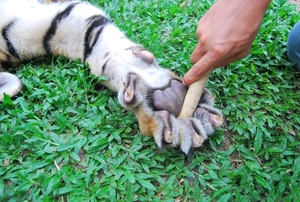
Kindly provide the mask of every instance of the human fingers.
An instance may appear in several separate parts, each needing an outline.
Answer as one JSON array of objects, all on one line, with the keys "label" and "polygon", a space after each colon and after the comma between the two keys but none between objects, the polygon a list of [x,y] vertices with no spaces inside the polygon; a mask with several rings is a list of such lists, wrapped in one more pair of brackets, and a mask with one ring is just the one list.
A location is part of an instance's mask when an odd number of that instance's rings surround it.
[{"label": "human fingers", "polygon": [[188,72],[184,75],[183,82],[186,86],[188,86],[194,82],[198,80],[209,71],[212,71],[210,70],[214,69],[214,61],[211,60],[210,55],[211,54],[207,53],[201,59],[196,62]]},{"label": "human fingers", "polygon": [[215,67],[220,67],[225,66],[231,63],[232,62],[234,62],[247,56],[250,51],[250,48],[252,47],[248,47],[239,52],[233,55],[226,56],[226,58],[222,60],[221,60],[218,62],[216,62]]},{"label": "human fingers", "polygon": [[200,60],[205,54],[205,52],[199,43],[198,43],[192,53],[190,57],[191,62],[194,64]]},{"label": "human fingers", "polygon": [[218,60],[214,61],[211,56],[211,52],[206,54],[192,66],[192,67],[185,75],[183,79],[183,83],[187,86],[198,80],[208,72],[220,67],[230,64],[230,63],[238,60],[247,56],[250,50],[250,48],[248,48],[238,53],[231,56],[226,56],[226,58],[221,60]]}]

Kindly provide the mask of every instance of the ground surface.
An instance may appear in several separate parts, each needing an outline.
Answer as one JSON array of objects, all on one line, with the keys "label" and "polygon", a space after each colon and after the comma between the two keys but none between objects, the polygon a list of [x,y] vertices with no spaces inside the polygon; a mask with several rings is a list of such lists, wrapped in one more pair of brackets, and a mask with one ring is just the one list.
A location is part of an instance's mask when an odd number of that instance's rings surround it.
[{"label": "ground surface", "polygon": [[[225,69],[218,69],[212,74],[207,87],[216,95],[216,104],[223,112],[226,122],[201,148],[196,149],[186,157],[180,150],[167,148],[158,150],[152,138],[146,137],[139,132],[136,120],[132,112],[123,110],[116,98],[116,94],[105,88],[100,89],[97,84],[101,78],[93,78],[80,61],[72,62],[62,57],[42,58],[21,66],[16,72],[25,86],[20,95],[11,99],[7,97],[0,107],[0,201],[168,201],[297,201],[300,197],[300,133],[300,77],[288,60],[286,54],[286,43],[289,31],[300,18],[293,5],[287,4],[285,0],[273,0],[255,40],[250,54],[244,59],[231,64]],[[154,0],[150,1],[94,0],[92,4],[97,4],[104,8],[118,26],[133,40],[144,45],[148,49],[153,52],[161,66],[171,69],[181,76],[190,68],[189,56],[196,43],[195,32],[197,21],[214,1],[172,1]]]}]

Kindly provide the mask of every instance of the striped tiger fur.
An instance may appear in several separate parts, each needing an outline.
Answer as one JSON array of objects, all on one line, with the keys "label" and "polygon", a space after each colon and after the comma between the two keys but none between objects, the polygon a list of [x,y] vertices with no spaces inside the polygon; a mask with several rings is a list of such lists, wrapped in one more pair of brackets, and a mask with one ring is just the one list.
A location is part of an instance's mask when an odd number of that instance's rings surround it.
[{"label": "striped tiger fur", "polygon": [[[199,139],[205,139],[214,133],[214,129],[222,124],[222,116],[220,111],[214,107],[214,101],[210,91],[206,89],[193,116],[186,119],[177,119],[176,117],[180,112],[186,92],[186,87],[182,84],[181,79],[169,70],[161,68],[156,62],[153,54],[127,38],[111,21],[102,10],[86,2],[75,1],[27,0],[0,0],[0,11],[1,15],[0,22],[1,33],[0,38],[0,58],[1,64],[5,63],[12,65],[45,55],[62,55],[74,60],[80,58],[84,64],[88,63],[92,74],[97,76],[104,75],[109,79],[101,83],[119,94],[118,98],[121,105],[129,110],[133,110],[138,120],[140,129],[143,134],[153,136],[159,148],[165,145],[181,148],[186,155],[192,148],[200,146]],[[21,81],[14,75],[4,71],[0,65],[0,100],[3,100],[4,93],[13,96],[19,93],[22,87]]]}]

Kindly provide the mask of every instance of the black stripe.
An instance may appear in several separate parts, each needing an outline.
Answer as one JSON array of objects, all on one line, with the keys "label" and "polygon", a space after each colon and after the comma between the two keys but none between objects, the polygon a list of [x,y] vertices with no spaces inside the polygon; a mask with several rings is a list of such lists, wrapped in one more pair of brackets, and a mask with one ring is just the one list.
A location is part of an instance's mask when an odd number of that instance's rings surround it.
[{"label": "black stripe", "polygon": [[109,52],[108,52],[104,55],[103,60],[103,62],[105,58],[106,60],[106,61],[102,67],[102,73],[103,75],[106,69],[107,63],[108,62],[110,58],[106,59],[109,55]]},{"label": "black stripe", "polygon": [[137,46],[131,46],[125,49],[123,50],[132,50]]},{"label": "black stripe", "polygon": [[[84,43],[84,54],[83,58],[84,64],[86,59],[92,52],[94,46],[97,42],[103,30],[105,24],[112,22],[109,19],[104,16],[100,15],[96,15],[87,19],[87,22],[90,23],[90,24],[85,34]],[[94,30],[94,29],[99,28],[95,35],[94,41],[91,43],[92,38],[92,34]]]},{"label": "black stripe", "polygon": [[6,60],[8,63],[12,63],[10,55],[6,54]]},{"label": "black stripe", "polygon": [[96,36],[92,45],[92,49],[96,43],[97,42],[99,37],[103,30],[103,26],[102,25],[98,31],[97,30]]},{"label": "black stripe", "polygon": [[[1,67],[4,69],[11,69],[16,66],[14,64],[11,60],[11,56],[9,54],[5,54],[6,59],[4,60],[6,61],[1,61],[0,63],[0,67]],[[0,69],[1,71],[1,68]]]},{"label": "black stripe", "polygon": [[79,2],[72,4],[69,6],[63,11],[57,14],[52,21],[51,25],[46,33],[44,37],[43,44],[45,50],[48,55],[51,55],[52,53],[51,49],[50,42],[55,34],[59,23],[61,22],[61,20],[69,16],[69,15],[73,9]]},{"label": "black stripe", "polygon": [[15,48],[12,43],[9,39],[8,34],[9,36],[9,32],[12,27],[13,26],[15,21],[13,21],[11,22],[2,29],[2,35],[6,43],[6,45],[10,54],[15,57],[21,60],[22,62],[22,59]]},{"label": "black stripe", "polygon": [[108,60],[107,60],[103,66],[102,69],[102,73],[103,75],[106,69]]}]

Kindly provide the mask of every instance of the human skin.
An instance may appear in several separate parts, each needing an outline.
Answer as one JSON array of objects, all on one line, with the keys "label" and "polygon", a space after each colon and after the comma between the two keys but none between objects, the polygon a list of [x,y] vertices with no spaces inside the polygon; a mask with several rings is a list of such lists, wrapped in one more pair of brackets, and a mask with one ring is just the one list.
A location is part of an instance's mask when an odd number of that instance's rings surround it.
[{"label": "human skin", "polygon": [[220,67],[224,66],[232,62],[240,59],[246,57],[250,50],[252,43],[256,36],[262,20],[271,0],[217,0],[204,16],[199,20],[196,34],[198,42],[190,58],[193,64],[192,68],[186,73],[183,79],[183,83],[188,86],[199,79],[208,72]]}]

